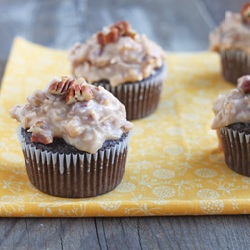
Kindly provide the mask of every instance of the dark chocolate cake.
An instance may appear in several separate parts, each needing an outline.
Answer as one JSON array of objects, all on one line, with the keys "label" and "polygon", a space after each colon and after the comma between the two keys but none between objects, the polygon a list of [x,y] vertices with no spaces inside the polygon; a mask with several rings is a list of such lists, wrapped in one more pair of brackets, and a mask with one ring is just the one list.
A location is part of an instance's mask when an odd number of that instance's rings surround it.
[{"label": "dark chocolate cake", "polygon": [[250,123],[243,123],[237,122],[239,123],[235,123],[227,126],[227,128],[229,128],[240,133],[250,134]]},{"label": "dark chocolate cake", "polygon": [[[70,153],[74,154],[79,153],[83,154],[88,152],[78,150],[78,149],[73,146],[68,144],[61,138],[54,138],[52,143],[48,144],[37,143],[31,142],[31,139],[32,133],[28,132],[22,128],[21,127],[21,132],[26,141],[26,143],[31,145],[42,151],[46,151],[54,153],[65,154],[70,154]],[[112,147],[113,147],[123,141],[128,135],[128,133],[124,133],[119,139],[115,140],[106,140],[103,145],[101,149],[99,149],[99,151],[103,151]]]}]

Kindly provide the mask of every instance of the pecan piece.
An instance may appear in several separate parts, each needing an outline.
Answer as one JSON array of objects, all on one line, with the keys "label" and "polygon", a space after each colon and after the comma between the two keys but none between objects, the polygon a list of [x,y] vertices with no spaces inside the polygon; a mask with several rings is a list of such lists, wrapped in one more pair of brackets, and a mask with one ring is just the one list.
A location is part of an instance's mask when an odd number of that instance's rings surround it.
[{"label": "pecan piece", "polygon": [[102,46],[106,45],[105,44],[105,36],[102,32],[98,32],[100,33],[97,33],[97,40],[98,44],[100,44]]},{"label": "pecan piece", "polygon": [[60,80],[56,79],[53,80],[50,84],[48,88],[48,93],[56,95],[64,95],[69,91],[70,87],[74,84],[76,80],[75,79],[71,77],[63,76]]},{"label": "pecan piece", "polygon": [[250,24],[250,3],[246,3],[242,6],[241,10],[241,14],[244,22],[248,24]]},{"label": "pecan piece", "polygon": [[136,34],[136,32],[131,30],[127,31],[125,34],[125,36],[128,36],[132,38],[133,40],[135,38]]},{"label": "pecan piece", "polygon": [[32,127],[32,132],[31,141],[34,142],[39,143],[37,142],[44,144],[49,144],[53,142],[53,136],[51,131],[47,129],[46,131],[47,126],[46,126],[45,122],[41,121],[37,121]]},{"label": "pecan piece", "polygon": [[245,75],[247,76],[243,76],[240,78],[238,80],[237,88],[242,92],[246,94],[250,94],[250,75]]},{"label": "pecan piece", "polygon": [[32,133],[31,140],[31,142],[46,144],[49,144],[53,142],[54,141],[50,139],[52,138],[46,137],[46,136],[42,134]]},{"label": "pecan piece", "polygon": [[84,85],[81,85],[76,84],[72,85],[69,92],[67,93],[66,98],[66,104],[69,105],[75,103],[79,101],[88,101],[92,99],[93,99],[93,94],[90,88]]}]

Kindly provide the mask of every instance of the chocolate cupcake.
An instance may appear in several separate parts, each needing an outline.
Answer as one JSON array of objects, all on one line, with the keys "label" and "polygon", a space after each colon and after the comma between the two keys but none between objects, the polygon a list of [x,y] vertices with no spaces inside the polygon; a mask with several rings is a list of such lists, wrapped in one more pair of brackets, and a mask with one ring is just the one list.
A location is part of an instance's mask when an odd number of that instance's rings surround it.
[{"label": "chocolate cupcake", "polygon": [[139,34],[131,29],[130,25],[124,21],[120,21],[108,27],[103,28],[103,31],[95,34],[84,44],[76,44],[69,52],[69,58],[72,68],[72,74],[78,77],[82,77],[86,78],[88,82],[97,85],[101,85],[117,97],[125,106],[127,113],[127,119],[132,120],[142,118],[151,114],[157,109],[159,103],[165,72],[165,67],[164,53],[162,49],[144,35]]},{"label": "chocolate cupcake", "polygon": [[250,3],[246,3],[242,8],[240,13],[233,13],[228,11],[225,15],[225,19],[220,25],[214,32],[210,34],[210,49],[219,53],[221,58],[222,74],[225,80],[232,83],[237,84],[237,79],[244,75],[250,74],[250,46],[249,42],[250,36]]},{"label": "chocolate cupcake", "polygon": [[77,198],[91,197],[106,193],[112,190],[121,182],[124,173],[128,146],[132,124],[126,120],[126,114],[124,106],[110,93],[103,88],[88,84],[83,78],[61,77],[63,78],[56,78],[51,82],[46,90],[40,90],[36,91],[27,99],[28,103],[23,106],[15,106],[10,111],[11,117],[17,120],[21,123],[18,133],[24,155],[26,168],[29,179],[34,186],[44,193],[60,197]]},{"label": "chocolate cupcake", "polygon": [[237,88],[233,89],[228,93],[224,95],[220,95],[214,103],[213,108],[215,115],[212,125],[212,129],[220,130],[220,138],[222,142],[226,164],[233,170],[238,173],[246,176],[250,176],[250,75],[244,76],[238,79],[238,83]]}]

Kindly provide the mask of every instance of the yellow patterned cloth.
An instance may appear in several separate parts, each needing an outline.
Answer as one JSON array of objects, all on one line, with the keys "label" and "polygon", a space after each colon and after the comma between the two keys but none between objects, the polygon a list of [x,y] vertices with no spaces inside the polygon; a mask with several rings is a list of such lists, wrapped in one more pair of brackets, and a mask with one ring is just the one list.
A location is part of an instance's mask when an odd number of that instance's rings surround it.
[{"label": "yellow patterned cloth", "polygon": [[224,163],[223,154],[218,152],[216,133],[209,128],[213,117],[211,109],[213,101],[219,93],[227,91],[235,86],[223,82],[220,76],[219,59],[217,55],[209,52],[190,54],[168,54],[168,77],[164,85],[163,91],[159,108],[154,114],[144,119],[134,122],[134,129],[129,151],[125,175],[121,184],[112,192],[95,198],[79,199],[65,199],[46,195],[35,189],[30,183],[26,174],[23,157],[16,133],[18,123],[11,119],[8,114],[9,109],[15,104],[24,104],[27,96],[35,90],[44,88],[54,76],[59,76],[69,74],[69,64],[67,60],[65,51],[52,50],[17,38],[14,42],[2,83],[0,99],[0,216],[45,216],[49,217],[64,216],[138,216],[161,215],[190,215],[213,214],[241,214],[250,212],[250,178],[239,175],[230,170]]}]

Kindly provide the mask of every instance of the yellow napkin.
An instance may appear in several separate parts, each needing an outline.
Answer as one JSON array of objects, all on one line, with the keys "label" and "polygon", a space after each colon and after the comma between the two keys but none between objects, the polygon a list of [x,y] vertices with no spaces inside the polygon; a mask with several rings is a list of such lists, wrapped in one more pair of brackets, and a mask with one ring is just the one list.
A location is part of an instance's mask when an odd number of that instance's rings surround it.
[{"label": "yellow napkin", "polygon": [[154,114],[144,119],[134,122],[134,128],[125,175],[121,184],[112,192],[95,198],[79,199],[65,199],[46,195],[35,189],[30,183],[26,174],[23,156],[16,134],[18,123],[9,118],[8,111],[13,105],[25,103],[26,97],[35,90],[44,88],[53,77],[69,74],[69,65],[65,52],[50,49],[16,38],[11,53],[2,84],[0,100],[0,216],[48,216],[52,217],[61,216],[138,216],[161,215],[235,214],[250,213],[250,178],[244,177],[233,172],[225,165],[223,155],[217,151],[217,140],[215,132],[209,128],[213,117],[211,109],[213,101],[219,93],[227,91],[235,86],[224,83],[220,76],[219,59],[217,55],[209,52],[190,54],[168,54],[168,77],[165,83],[159,108]]}]

